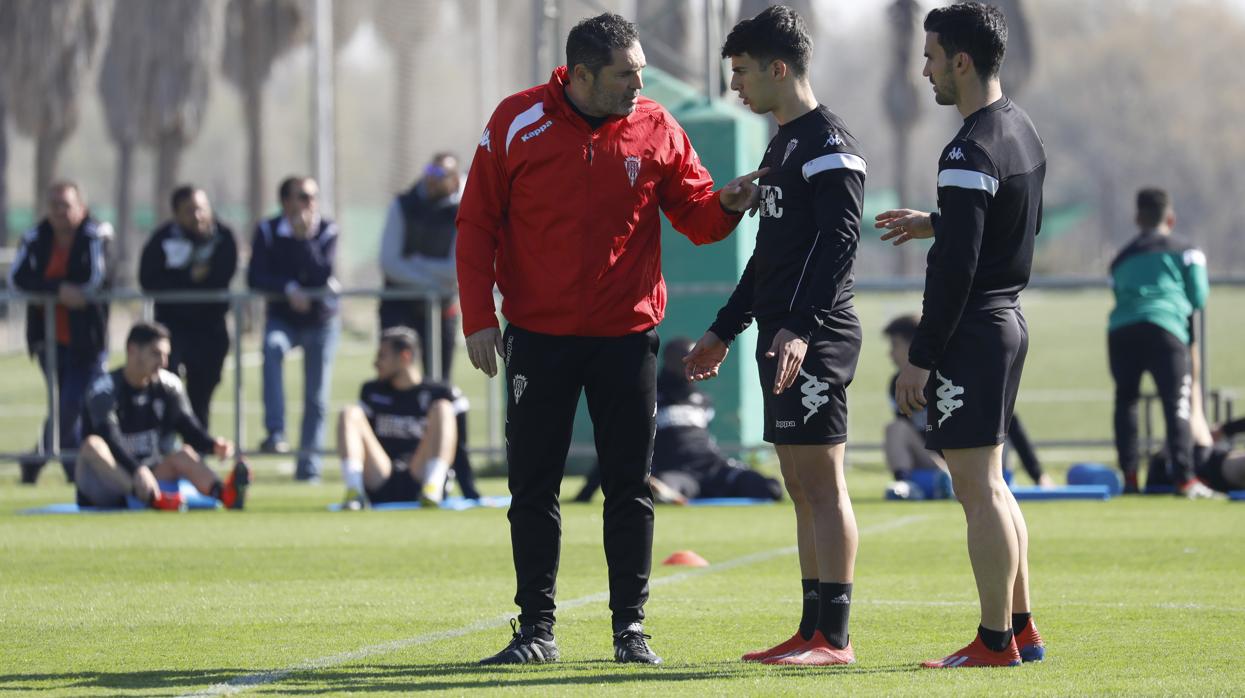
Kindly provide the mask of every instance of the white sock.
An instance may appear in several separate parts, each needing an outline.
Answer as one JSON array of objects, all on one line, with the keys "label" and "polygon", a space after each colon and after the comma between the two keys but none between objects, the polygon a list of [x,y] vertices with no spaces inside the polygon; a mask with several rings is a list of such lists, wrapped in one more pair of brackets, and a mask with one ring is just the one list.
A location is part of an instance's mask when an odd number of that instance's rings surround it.
[{"label": "white sock", "polygon": [[445,461],[439,458],[430,458],[425,465],[425,475],[423,489],[426,495],[429,495],[439,500],[442,495],[449,469],[449,464]]},{"label": "white sock", "polygon": [[363,469],[362,465],[359,461],[351,459],[343,459],[341,465],[343,482],[348,490],[352,489],[359,492],[363,492]]}]

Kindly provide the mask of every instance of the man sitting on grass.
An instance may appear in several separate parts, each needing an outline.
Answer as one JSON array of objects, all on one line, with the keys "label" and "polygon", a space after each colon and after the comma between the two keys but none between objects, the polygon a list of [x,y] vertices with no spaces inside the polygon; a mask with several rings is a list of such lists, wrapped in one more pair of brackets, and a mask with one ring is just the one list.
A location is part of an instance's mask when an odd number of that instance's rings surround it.
[{"label": "man sitting on grass", "polygon": [[[201,493],[219,500],[229,509],[242,509],[250,474],[247,465],[239,460],[224,483],[203,461],[200,454],[213,453],[222,460],[233,455],[233,443],[207,433],[194,415],[179,377],[165,369],[170,351],[169,330],[157,323],[140,322],[134,325],[127,336],[125,365],[95,380],[85,395],[80,427],[83,437],[76,464],[75,480],[79,507],[120,508],[127,506],[128,494],[156,509],[177,511],[185,506],[179,493],[161,492],[159,481],[189,480]],[[185,445],[177,448],[175,440],[179,434]]]},{"label": "man sitting on grass", "polygon": [[342,476],[347,488],[345,508],[360,509],[366,503],[418,501],[426,505],[438,505],[443,497],[450,466],[454,462],[458,443],[458,428],[455,411],[465,408],[465,400],[457,390],[442,384],[423,381],[420,342],[413,329],[398,326],[383,331],[374,364],[378,378],[363,385],[358,404],[349,406],[342,411],[338,424],[338,447],[342,462]]}]

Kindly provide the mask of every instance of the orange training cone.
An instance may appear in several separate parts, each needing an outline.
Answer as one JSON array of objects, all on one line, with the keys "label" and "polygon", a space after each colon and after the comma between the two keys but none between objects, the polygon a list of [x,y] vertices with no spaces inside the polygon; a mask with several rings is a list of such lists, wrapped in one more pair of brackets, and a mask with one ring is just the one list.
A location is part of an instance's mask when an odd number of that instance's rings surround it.
[{"label": "orange training cone", "polygon": [[696,567],[707,567],[710,563],[704,558],[693,551],[687,550],[675,552],[663,561],[663,565],[672,565]]}]

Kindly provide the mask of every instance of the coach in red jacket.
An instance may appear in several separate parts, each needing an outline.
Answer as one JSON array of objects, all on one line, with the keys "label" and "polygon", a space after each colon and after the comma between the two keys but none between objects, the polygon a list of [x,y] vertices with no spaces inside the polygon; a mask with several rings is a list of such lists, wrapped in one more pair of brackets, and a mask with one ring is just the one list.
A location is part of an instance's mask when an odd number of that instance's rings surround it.
[{"label": "coach in red jacket", "polygon": [[[497,373],[495,352],[504,358],[508,383],[507,452],[512,503],[509,513],[521,624],[509,646],[483,663],[524,663],[556,660],[559,652],[553,638],[555,581],[560,547],[559,491],[580,391],[586,392],[603,477],[604,527],[616,661],[658,664],[661,660],[646,645],[642,624],[651,564],[653,509],[647,477],[653,445],[657,326],[664,316],[666,291],[661,272],[659,209],[690,240],[701,245],[726,238],[756,199],[755,173],[738,178],[717,193],[683,129],[659,104],[639,96],[645,60],[634,25],[617,15],[603,14],[577,24],[567,37],[567,66],[555,70],[549,82],[504,99],[488,122],[473,160],[458,216],[457,264],[464,330],[471,364],[491,377]],[[493,302],[494,282],[500,289],[508,328],[501,335]]]}]

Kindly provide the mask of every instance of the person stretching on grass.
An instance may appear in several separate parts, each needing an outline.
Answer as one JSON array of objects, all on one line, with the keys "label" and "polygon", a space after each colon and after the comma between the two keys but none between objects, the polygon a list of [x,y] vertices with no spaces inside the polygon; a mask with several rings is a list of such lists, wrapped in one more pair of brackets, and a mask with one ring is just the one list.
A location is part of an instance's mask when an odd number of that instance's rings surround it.
[{"label": "person stretching on grass", "polygon": [[457,439],[455,404],[464,400],[456,390],[441,384],[423,381],[421,351],[418,337],[412,329],[400,326],[383,330],[374,364],[378,378],[363,385],[358,404],[345,407],[338,420],[338,447],[342,462],[342,476],[347,488],[345,508],[360,509],[365,502],[376,503],[420,501],[428,506],[441,503],[450,464],[454,461]]},{"label": "person stretching on grass", "polygon": [[[235,449],[230,441],[207,434],[195,416],[179,377],[165,369],[170,351],[169,330],[157,323],[140,322],[134,325],[127,336],[125,366],[99,377],[86,392],[79,426],[84,437],[76,463],[75,479],[78,505],[105,508],[125,508],[128,494],[156,509],[177,511],[185,506],[179,493],[161,492],[159,481],[189,480],[201,493],[220,500],[227,509],[242,509],[250,475],[247,465],[239,460],[224,483],[203,461],[200,454],[212,453],[222,460],[230,457]],[[174,440],[179,434],[185,445],[177,447]]]},{"label": "person stretching on grass", "polygon": [[1005,52],[1008,31],[1000,9],[975,2],[934,9],[925,17],[925,69],[938,104],[955,106],[965,121],[956,136],[941,152],[937,184],[938,213],[901,209],[879,213],[876,225],[888,231],[880,237],[897,245],[916,238],[934,238],[929,254],[921,320],[895,387],[895,402],[908,417],[929,405],[925,446],[942,451],[967,520],[969,552],[982,612],[977,637],[968,646],[941,659],[923,663],[926,668],[1009,666],[1044,658],[1045,648],[1030,617],[1026,521],[1003,476],[1003,445],[1011,421],[1028,345],[1027,327],[1018,299],[1030,276],[1035,239],[1040,228],[1046,160],[1043,144],[1028,116],[1004,95],[998,74]]}]

